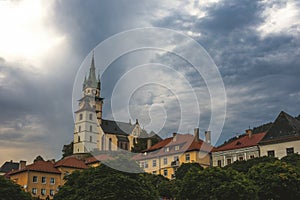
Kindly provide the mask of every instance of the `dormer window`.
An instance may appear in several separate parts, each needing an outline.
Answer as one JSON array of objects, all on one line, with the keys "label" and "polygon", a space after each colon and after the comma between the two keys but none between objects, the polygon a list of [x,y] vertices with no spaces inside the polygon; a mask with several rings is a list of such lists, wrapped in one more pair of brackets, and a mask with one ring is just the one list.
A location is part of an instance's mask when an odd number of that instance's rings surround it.
[{"label": "dormer window", "polygon": [[165,147],[164,150],[164,152],[169,152],[170,148],[169,150],[169,147]]},{"label": "dormer window", "polygon": [[178,151],[180,147],[178,146],[180,145],[176,145],[175,147],[175,151]]},{"label": "dormer window", "polygon": [[241,145],[241,142],[239,141],[235,144],[237,145]]}]

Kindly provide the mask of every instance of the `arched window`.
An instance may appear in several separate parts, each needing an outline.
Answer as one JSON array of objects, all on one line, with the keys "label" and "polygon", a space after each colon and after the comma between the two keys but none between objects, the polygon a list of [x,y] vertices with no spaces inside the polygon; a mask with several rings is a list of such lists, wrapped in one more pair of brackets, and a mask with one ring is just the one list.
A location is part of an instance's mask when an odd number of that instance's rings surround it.
[{"label": "arched window", "polygon": [[92,132],[93,131],[92,126],[91,124],[90,126],[90,132]]},{"label": "arched window", "polygon": [[113,139],[109,138],[109,151],[113,150],[112,149],[112,140]]},{"label": "arched window", "polygon": [[89,120],[92,120],[93,116],[92,114],[89,114]]},{"label": "arched window", "polygon": [[83,115],[81,114],[79,114],[79,120],[82,120],[83,119]]},{"label": "arched window", "polygon": [[80,136],[78,136],[78,142],[80,142]]},{"label": "arched window", "polygon": [[78,127],[78,132],[81,132],[81,126]]},{"label": "arched window", "polygon": [[101,140],[101,146],[102,150],[105,150],[105,137],[103,133]]}]

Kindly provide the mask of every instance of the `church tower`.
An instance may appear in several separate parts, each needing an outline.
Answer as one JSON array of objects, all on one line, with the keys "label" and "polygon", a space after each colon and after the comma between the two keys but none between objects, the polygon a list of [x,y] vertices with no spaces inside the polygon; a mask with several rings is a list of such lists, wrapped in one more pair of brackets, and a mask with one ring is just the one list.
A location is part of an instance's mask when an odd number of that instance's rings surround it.
[{"label": "church tower", "polygon": [[75,119],[74,140],[73,154],[90,152],[98,147],[99,139],[99,128],[102,123],[102,110],[103,100],[100,96],[101,85],[100,78],[96,78],[95,67],[94,54],[93,52],[88,79],[86,76],[83,83],[82,93],[83,97],[79,101],[79,109],[75,113]]}]

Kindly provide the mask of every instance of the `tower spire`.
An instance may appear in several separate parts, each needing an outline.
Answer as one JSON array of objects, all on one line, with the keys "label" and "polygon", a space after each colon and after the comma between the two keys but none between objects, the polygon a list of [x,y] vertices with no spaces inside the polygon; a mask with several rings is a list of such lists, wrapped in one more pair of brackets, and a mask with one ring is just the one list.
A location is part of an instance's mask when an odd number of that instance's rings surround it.
[{"label": "tower spire", "polygon": [[85,87],[97,88],[98,84],[96,77],[96,73],[94,56],[94,49],[93,51],[92,57],[89,73],[89,75],[86,81]]}]

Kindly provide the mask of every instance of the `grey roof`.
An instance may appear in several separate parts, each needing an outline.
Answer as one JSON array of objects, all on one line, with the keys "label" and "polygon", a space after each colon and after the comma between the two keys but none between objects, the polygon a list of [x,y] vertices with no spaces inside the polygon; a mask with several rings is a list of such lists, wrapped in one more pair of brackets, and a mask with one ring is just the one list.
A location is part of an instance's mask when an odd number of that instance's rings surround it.
[{"label": "grey roof", "polygon": [[19,163],[17,163],[10,161],[11,162],[6,162],[1,166],[0,171],[1,172],[6,173],[14,169],[17,170],[15,169],[19,169]]},{"label": "grey roof", "polygon": [[94,53],[93,54],[92,59],[90,67],[90,70],[89,75],[87,80],[86,77],[85,77],[83,85],[83,90],[88,87],[95,88],[96,88],[100,89],[100,85],[101,85],[99,77],[98,76],[98,81],[96,78],[95,68]]},{"label": "grey roof", "polygon": [[135,126],[129,123],[115,121],[109,120],[104,120],[103,118],[102,122],[101,127],[105,133],[108,133],[122,135],[127,135],[131,134]]},{"label": "grey roof", "polygon": [[290,138],[288,139],[294,138],[298,138],[300,135],[300,121],[293,117],[283,111],[282,110],[270,128],[265,136],[261,141],[262,144],[264,141],[277,140],[285,139]]}]

